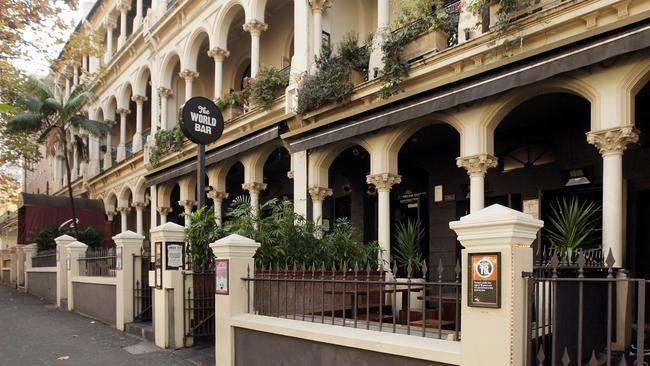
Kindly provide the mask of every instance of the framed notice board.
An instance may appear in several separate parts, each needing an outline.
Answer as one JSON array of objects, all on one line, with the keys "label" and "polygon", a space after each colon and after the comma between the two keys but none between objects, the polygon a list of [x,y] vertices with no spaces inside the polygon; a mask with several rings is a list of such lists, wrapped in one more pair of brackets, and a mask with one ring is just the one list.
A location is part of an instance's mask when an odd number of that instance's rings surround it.
[{"label": "framed notice board", "polygon": [[215,294],[224,295],[229,295],[229,259],[215,259]]},{"label": "framed notice board", "polygon": [[474,307],[501,308],[501,253],[493,252],[491,253],[472,253],[468,254],[468,306]]},{"label": "framed notice board", "polygon": [[165,269],[169,270],[172,269],[178,270],[183,268],[185,259],[185,246],[183,242],[166,242],[166,264]]}]

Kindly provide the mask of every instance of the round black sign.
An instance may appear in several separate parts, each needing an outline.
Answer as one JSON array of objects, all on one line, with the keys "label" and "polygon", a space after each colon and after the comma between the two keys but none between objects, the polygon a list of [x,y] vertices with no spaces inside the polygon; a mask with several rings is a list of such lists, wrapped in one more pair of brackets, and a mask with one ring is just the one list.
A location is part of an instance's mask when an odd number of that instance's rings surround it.
[{"label": "round black sign", "polygon": [[193,97],[188,100],[182,108],[180,126],[183,133],[189,140],[198,144],[202,144],[207,145],[217,140],[222,134],[224,126],[224,121],[221,112],[211,100],[203,97]]}]

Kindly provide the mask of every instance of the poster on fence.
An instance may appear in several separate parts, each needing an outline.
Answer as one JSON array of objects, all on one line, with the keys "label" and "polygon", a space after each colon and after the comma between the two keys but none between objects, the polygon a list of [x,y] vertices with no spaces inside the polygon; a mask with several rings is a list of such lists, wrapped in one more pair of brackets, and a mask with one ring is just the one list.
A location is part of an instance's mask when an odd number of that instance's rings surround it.
[{"label": "poster on fence", "polygon": [[500,290],[501,284],[500,261],[500,253],[468,253],[468,260],[469,275],[468,282],[468,306],[475,307],[501,308]]},{"label": "poster on fence", "polygon": [[215,259],[215,282],[216,280],[215,289],[215,293],[222,295],[229,295],[229,259]]}]

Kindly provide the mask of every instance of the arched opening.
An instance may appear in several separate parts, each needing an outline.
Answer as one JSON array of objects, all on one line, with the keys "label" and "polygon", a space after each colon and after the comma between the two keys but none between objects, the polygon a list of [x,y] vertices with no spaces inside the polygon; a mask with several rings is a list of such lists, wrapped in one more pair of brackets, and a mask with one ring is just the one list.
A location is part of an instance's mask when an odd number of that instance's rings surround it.
[{"label": "arched opening", "polygon": [[225,212],[226,214],[228,208],[234,199],[241,196],[248,196],[248,192],[243,189],[242,185],[244,182],[244,165],[240,162],[236,162],[228,171],[226,178],[226,190],[228,193],[228,198],[224,199],[222,206],[222,217],[225,217]]},{"label": "arched opening", "polygon": [[114,163],[116,159],[116,153],[117,147],[119,143],[120,129],[120,124],[115,120],[117,116],[116,114],[117,108],[117,100],[115,97],[111,97],[108,106],[109,113],[105,116],[113,122],[110,145],[111,158]]},{"label": "arched opening", "polygon": [[168,130],[172,128],[178,123],[178,111],[180,107],[184,102],[185,94],[185,80],[179,76],[181,69],[180,58],[175,55],[171,61],[170,59],[170,65],[169,70],[171,70],[170,74],[165,76],[167,77],[170,83],[170,89],[172,90],[172,94],[167,99],[167,117],[166,121]]},{"label": "arched opening", "polygon": [[132,88],[130,84],[128,84],[125,93],[125,101],[128,103],[126,108],[129,110],[129,114],[127,114],[125,132],[126,130],[126,139],[125,143],[126,151],[126,156],[128,157],[132,154],[133,150],[133,136],[136,130],[136,121],[137,117],[136,115],[137,105],[135,101],[133,101],[133,92]]},{"label": "arched opening", "polygon": [[227,13],[224,18],[227,25],[224,29],[228,29],[225,44],[230,54],[224,61],[223,66],[223,79],[221,95],[227,94],[230,91],[239,91],[242,87],[241,83],[244,76],[250,77],[250,69],[246,75],[246,68],[250,63],[251,42],[250,35],[242,28],[245,21],[245,15],[244,8],[238,5],[234,5]]},{"label": "arched opening", "polygon": [[280,69],[290,66],[291,58],[293,55],[293,28],[294,6],[293,1],[287,0],[269,0],[264,10],[264,18],[268,25],[268,30],[262,33],[261,37],[260,60],[261,67],[270,66]]},{"label": "arched opening", "polygon": [[293,200],[293,186],[292,181],[288,178],[287,173],[290,169],[290,156],[287,150],[283,147],[279,147],[270,154],[265,163],[263,170],[264,183],[267,183],[267,188],[261,192],[261,201],[263,202],[275,198],[283,200]]},{"label": "arched opening", "polygon": [[152,96],[151,74],[148,68],[144,70],[143,78],[141,79],[144,85],[140,85],[140,93],[144,92],[145,100],[142,107],[142,147],[146,143],[147,139],[151,132],[152,122]]},{"label": "arched opening", "polygon": [[177,183],[171,191],[170,200],[170,204],[171,210],[167,216],[167,222],[172,222],[178,224],[182,226],[186,223],[182,215],[184,212],[184,208],[179,204],[180,198],[180,187]]},{"label": "arched opening", "polygon": [[190,56],[194,60],[189,60],[190,68],[196,67],[195,71],[199,72],[199,77],[193,80],[192,91],[193,96],[201,96],[212,99],[214,95],[214,72],[215,70],[214,61],[208,54],[210,47],[210,41],[207,33],[202,33],[195,38],[190,46],[191,52]]}]

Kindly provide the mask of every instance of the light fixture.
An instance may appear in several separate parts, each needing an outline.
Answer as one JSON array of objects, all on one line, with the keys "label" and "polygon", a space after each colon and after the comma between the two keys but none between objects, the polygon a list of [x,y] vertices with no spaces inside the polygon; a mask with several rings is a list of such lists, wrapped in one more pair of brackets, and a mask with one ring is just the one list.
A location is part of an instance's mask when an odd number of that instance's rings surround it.
[{"label": "light fixture", "polygon": [[572,169],[568,171],[568,179],[565,185],[567,187],[581,185],[590,184],[591,182],[586,176],[584,170],[585,169],[579,168],[577,169]]}]

